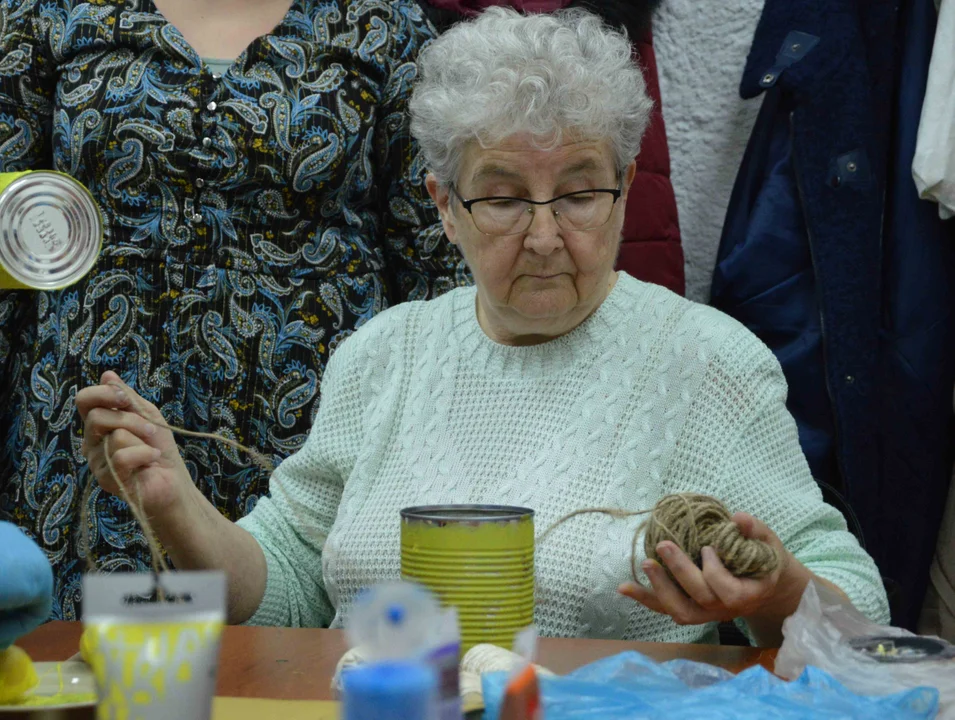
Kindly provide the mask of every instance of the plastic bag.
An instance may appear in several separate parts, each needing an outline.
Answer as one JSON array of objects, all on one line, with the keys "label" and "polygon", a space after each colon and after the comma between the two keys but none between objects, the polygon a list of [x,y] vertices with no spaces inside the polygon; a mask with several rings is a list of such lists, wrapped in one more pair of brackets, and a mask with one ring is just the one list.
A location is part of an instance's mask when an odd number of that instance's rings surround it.
[{"label": "plastic bag", "polygon": [[[722,669],[704,664],[680,660],[659,664],[636,652],[627,652],[586,666],[566,676],[540,679],[545,720],[632,720],[651,719],[684,720],[704,718],[708,720],[826,720],[858,718],[888,720],[928,719],[936,717],[939,693],[929,688],[921,688],[885,697],[869,698],[852,693],[826,673],[810,667],[794,682],[784,682],[761,667],[753,667],[736,676]],[[506,676],[503,672],[484,675],[483,686],[487,720],[498,720]]]},{"label": "plastic bag", "polygon": [[[776,660],[775,671],[781,677],[790,678],[798,676],[806,666],[812,665],[829,673],[852,691],[866,695],[887,694],[927,685],[939,691],[939,718],[955,720],[955,648],[938,639],[919,638],[904,629],[874,624],[828,587],[811,582],[804,593],[797,611],[785,621],[783,627],[784,641]],[[928,646],[937,655],[926,658],[896,652],[891,646],[916,643]],[[890,650],[880,659],[875,659],[881,654],[861,651],[860,647],[881,645]],[[866,641],[867,638],[884,638],[876,642]]]}]

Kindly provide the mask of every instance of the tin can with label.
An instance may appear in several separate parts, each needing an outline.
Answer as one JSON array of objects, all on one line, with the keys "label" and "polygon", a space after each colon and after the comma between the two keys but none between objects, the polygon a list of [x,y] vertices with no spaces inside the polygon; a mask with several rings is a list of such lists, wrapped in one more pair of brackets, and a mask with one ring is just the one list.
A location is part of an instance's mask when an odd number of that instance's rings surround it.
[{"label": "tin can with label", "polygon": [[462,654],[478,644],[489,643],[511,650],[516,633],[533,623],[535,605],[534,544],[533,511],[525,508],[487,505],[448,505],[408,508],[401,512],[401,571],[403,579],[418,582],[434,592],[443,604],[457,609],[462,637]]},{"label": "tin can with label", "polygon": [[101,249],[104,227],[102,217],[90,192],[80,183],[68,175],[51,171],[29,171],[13,173],[0,173],[0,289],[56,290],[69,286],[87,274],[95,262]]}]

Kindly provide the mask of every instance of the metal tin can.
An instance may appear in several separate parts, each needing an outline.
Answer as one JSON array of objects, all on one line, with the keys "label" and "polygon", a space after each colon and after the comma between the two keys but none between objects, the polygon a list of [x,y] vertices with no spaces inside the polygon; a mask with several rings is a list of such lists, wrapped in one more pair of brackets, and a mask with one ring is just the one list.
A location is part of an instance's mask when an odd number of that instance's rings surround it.
[{"label": "metal tin can", "polygon": [[100,252],[103,235],[103,220],[93,197],[83,185],[68,175],[51,171],[28,171],[13,173],[0,173],[0,289],[57,290],[73,284],[89,272]]},{"label": "metal tin can", "polygon": [[533,511],[525,508],[482,505],[445,505],[407,508],[401,512],[401,571],[404,579],[420,583],[435,593],[444,605],[454,606],[458,612],[462,635],[462,653],[478,644],[489,643],[511,650],[516,633],[533,622],[535,597]]}]

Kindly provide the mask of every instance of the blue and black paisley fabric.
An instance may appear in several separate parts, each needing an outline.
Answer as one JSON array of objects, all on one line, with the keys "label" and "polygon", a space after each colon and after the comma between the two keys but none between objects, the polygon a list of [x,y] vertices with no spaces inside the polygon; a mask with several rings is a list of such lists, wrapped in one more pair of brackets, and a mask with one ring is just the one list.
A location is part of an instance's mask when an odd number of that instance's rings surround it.
[{"label": "blue and black paisley fabric", "polygon": [[[77,544],[83,491],[91,479],[81,453],[82,429],[73,404],[76,393],[111,368],[162,410],[169,423],[224,434],[281,460],[302,446],[317,408],[322,372],[330,353],[356,327],[395,301],[424,298],[468,281],[467,270],[442,233],[424,187],[422,162],[408,132],[407,108],[418,50],[433,37],[413,0],[297,0],[275,31],[254,41],[222,77],[215,76],[149,0],[0,0],[0,171],[52,168],[79,178],[91,191],[108,223],[102,256],[87,279],[58,292],[0,291],[0,518],[18,523],[46,549],[56,570],[54,618],[77,618],[81,572],[87,565]],[[233,519],[246,515],[267,488],[267,477],[227,446],[189,438],[180,446],[197,484],[221,512]],[[147,546],[124,503],[96,489],[88,509],[93,561],[107,570],[142,570],[148,566]]]}]

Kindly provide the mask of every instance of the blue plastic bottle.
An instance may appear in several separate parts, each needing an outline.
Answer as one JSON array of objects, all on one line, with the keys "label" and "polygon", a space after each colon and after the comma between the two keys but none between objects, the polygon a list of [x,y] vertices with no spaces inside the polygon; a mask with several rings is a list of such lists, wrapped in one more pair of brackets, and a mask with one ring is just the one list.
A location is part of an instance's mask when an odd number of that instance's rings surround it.
[{"label": "blue plastic bottle", "polygon": [[343,693],[342,704],[342,720],[434,720],[437,707],[437,682],[434,671],[429,667],[421,663],[406,661],[388,661],[347,669],[342,676]]},{"label": "blue plastic bottle", "polygon": [[443,610],[435,596],[424,588],[413,583],[399,582],[382,584],[369,588],[357,598],[345,623],[346,633],[351,647],[360,649],[369,667],[387,663],[396,664],[414,662],[430,669],[438,684],[436,699],[435,720],[462,720],[463,714],[459,678],[460,634],[456,611],[452,608]]}]

